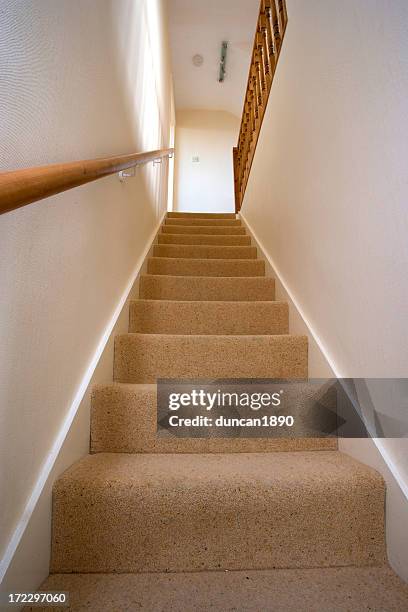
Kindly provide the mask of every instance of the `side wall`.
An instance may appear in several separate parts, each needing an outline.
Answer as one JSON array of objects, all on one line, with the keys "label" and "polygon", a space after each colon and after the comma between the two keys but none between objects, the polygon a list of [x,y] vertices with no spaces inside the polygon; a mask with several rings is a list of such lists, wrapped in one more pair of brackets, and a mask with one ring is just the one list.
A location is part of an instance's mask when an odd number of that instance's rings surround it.
[{"label": "side wall", "polygon": [[[288,3],[289,23],[242,209],[243,215],[278,269],[281,279],[319,341],[336,375],[347,377],[407,377],[408,355],[405,330],[408,307],[408,245],[407,182],[406,160],[408,156],[408,119],[406,101],[408,97],[408,6],[405,1],[327,0],[292,0]],[[408,492],[408,440],[380,440],[378,446],[400,487],[400,492]],[[370,463],[370,452],[344,441],[341,448]],[[391,404],[385,403],[379,409],[389,415]],[[408,577],[408,550],[405,550],[405,571]]]},{"label": "side wall", "polygon": [[[1,579],[34,511],[43,530],[49,519],[49,493],[42,502],[45,509],[38,514],[36,503],[49,474],[85,392],[97,358],[144,255],[167,205],[168,163],[139,167],[135,177],[121,184],[115,176],[73,190],[0,217],[0,276],[1,280],[0,337],[2,352],[0,359],[0,497],[1,501],[0,532]],[[0,74],[6,84],[1,89],[0,122],[0,171],[49,163],[106,156],[160,148],[169,146],[171,113],[171,75],[164,5],[161,0],[90,0],[83,2],[44,0],[4,0],[0,14]],[[88,451],[89,423],[86,410],[77,425],[71,428],[69,450],[57,460],[62,468]],[[44,571],[43,559],[47,557],[49,539],[38,543],[43,547],[32,561],[33,569]],[[100,368],[99,378],[112,379],[112,363]]]},{"label": "side wall", "polygon": [[[176,118],[176,146],[174,211],[231,212],[235,211],[233,172],[232,147],[236,145],[239,131],[239,120],[235,115],[223,111],[189,110],[177,111]],[[199,161],[193,161],[193,157],[198,157]]]},{"label": "side wall", "polygon": [[[406,439],[383,440],[375,439],[349,439],[339,438],[339,450],[353,456],[358,460],[373,467],[381,473],[385,481],[387,490],[386,501],[386,535],[388,559],[392,566],[404,580],[408,582],[408,533],[406,527],[408,523],[408,487],[400,471],[405,462],[396,462],[393,458],[399,452],[402,456],[406,451]],[[336,377],[335,364],[332,363],[324,345],[297,302],[284,282],[277,266],[241,212],[240,216],[258,249],[258,256],[264,259],[266,266],[266,275],[275,278],[276,294],[276,299],[287,302],[289,306],[289,322],[291,333],[308,336],[309,345],[309,378],[327,378]],[[389,445],[393,452],[391,457],[388,451]]]}]

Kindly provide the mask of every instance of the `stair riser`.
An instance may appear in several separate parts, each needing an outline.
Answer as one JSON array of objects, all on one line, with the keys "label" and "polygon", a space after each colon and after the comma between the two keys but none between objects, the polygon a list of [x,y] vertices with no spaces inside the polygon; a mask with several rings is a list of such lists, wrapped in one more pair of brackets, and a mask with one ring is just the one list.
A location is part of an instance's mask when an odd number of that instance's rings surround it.
[{"label": "stair riser", "polygon": [[260,302],[217,302],[147,301],[139,300],[131,303],[130,310],[129,332],[134,333],[171,334],[233,334],[237,335],[266,334],[288,334],[288,307],[286,303]]},{"label": "stair riser", "polygon": [[256,247],[248,246],[218,246],[196,245],[154,245],[153,255],[156,257],[211,259],[256,259],[257,255],[257,251]]},{"label": "stair riser", "polygon": [[140,278],[139,289],[139,294],[142,299],[169,300],[192,300],[233,301],[262,301],[275,299],[275,284],[274,279],[265,277],[241,278],[212,277],[154,276],[145,275]]},{"label": "stair riser", "polygon": [[213,227],[238,227],[242,225],[240,219],[210,219],[178,218],[165,218],[165,226],[190,226]]},{"label": "stair riser", "polygon": [[[106,572],[187,571],[225,569],[299,568],[362,565],[381,565],[385,561],[383,528],[384,516],[384,488],[378,476],[336,476],[332,485],[329,477],[311,474],[304,480],[286,468],[286,481],[274,475],[274,455],[268,456],[231,454],[227,468],[220,455],[204,455],[205,463],[196,455],[164,455],[138,456],[136,464],[131,456],[120,456],[122,469],[140,472],[122,481],[114,474],[108,480],[90,468],[86,480],[78,476],[73,480],[62,478],[54,489],[53,504],[53,521],[52,572]],[[112,461],[108,455],[93,455],[89,460]]]},{"label": "stair riser", "polygon": [[159,378],[253,378],[306,378],[308,369],[307,338],[303,336],[173,336],[127,334],[115,337],[114,380],[118,382],[131,383],[154,383]]},{"label": "stair riser", "polygon": [[236,213],[209,213],[187,212],[168,212],[165,218],[190,218],[213,219],[236,219]]},{"label": "stair riser", "polygon": [[265,265],[263,260],[234,260],[188,259],[166,258],[150,258],[148,261],[148,274],[180,276],[215,276],[217,277],[264,276],[265,272]]},{"label": "stair riser", "polygon": [[158,237],[158,243],[161,244],[194,245],[207,245],[230,246],[251,246],[251,240],[250,236],[225,236],[207,235],[159,234]]},{"label": "stair riser", "polygon": [[302,431],[295,432],[299,437],[293,439],[285,438],[232,438],[227,436],[209,439],[201,438],[157,438],[157,409],[156,385],[119,385],[102,385],[95,388],[92,395],[91,426],[91,453],[105,452],[112,453],[236,453],[314,450],[337,450],[337,439],[301,437]]},{"label": "stair riser", "polygon": [[241,226],[236,226],[232,227],[228,226],[223,226],[219,227],[213,226],[194,226],[172,225],[163,225],[161,229],[161,233],[172,234],[180,234],[184,233],[189,235],[193,234],[216,235],[245,235],[246,233],[245,227]]}]

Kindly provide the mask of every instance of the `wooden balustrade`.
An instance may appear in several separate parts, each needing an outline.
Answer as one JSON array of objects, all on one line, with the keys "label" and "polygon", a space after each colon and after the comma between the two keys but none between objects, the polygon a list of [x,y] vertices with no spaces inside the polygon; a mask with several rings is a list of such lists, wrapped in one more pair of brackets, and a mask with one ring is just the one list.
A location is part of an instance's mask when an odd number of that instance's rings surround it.
[{"label": "wooden balustrade", "polygon": [[234,184],[236,213],[240,210],[242,203],[265,111],[285,32],[288,19],[285,0],[261,0],[250,67],[238,141],[237,146],[233,150]]},{"label": "wooden balustrade", "polygon": [[162,149],[143,153],[134,153],[126,155],[56,164],[13,171],[0,174],[0,215],[36,201],[95,180],[120,172],[135,166],[174,155],[174,149]]}]

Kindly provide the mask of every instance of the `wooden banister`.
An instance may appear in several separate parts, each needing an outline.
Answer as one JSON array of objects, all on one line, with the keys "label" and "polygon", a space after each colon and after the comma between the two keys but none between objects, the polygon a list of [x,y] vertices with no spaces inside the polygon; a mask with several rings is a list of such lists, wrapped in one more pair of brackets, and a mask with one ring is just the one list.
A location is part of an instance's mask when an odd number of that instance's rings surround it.
[{"label": "wooden banister", "polygon": [[30,168],[8,172],[0,173],[0,215],[39,200],[98,179],[111,175],[135,166],[173,155],[175,149],[162,149],[148,152],[78,161]]},{"label": "wooden banister", "polygon": [[240,210],[245,192],[258,139],[274,76],[288,20],[285,0],[261,0],[251,60],[237,147],[234,147],[233,155],[235,201],[236,213]]}]

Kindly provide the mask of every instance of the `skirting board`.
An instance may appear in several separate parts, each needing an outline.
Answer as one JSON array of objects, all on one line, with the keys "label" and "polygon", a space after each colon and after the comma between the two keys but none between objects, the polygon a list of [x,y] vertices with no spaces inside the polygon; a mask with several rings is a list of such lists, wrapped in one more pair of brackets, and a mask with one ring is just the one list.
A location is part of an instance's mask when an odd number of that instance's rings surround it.
[{"label": "skirting board", "polygon": [[[408,581],[408,531],[406,527],[408,523],[408,484],[399,472],[387,450],[386,440],[372,439],[344,439],[339,439],[339,450],[374,468],[381,473],[386,483],[387,490],[386,501],[386,528],[387,550],[390,564],[403,580]],[[240,217],[258,250],[258,256],[265,261],[266,275],[275,278],[277,300],[287,301],[289,305],[289,321],[291,333],[307,335],[309,340],[309,374],[310,378],[331,377],[342,378],[335,363],[335,358],[323,344],[315,331],[305,317],[300,306],[292,295],[284,279],[272,258],[257,237],[255,232],[241,212]],[[408,439],[400,441],[408,446]]]},{"label": "skirting board", "polygon": [[97,348],[82,379],[72,403],[41,472],[33,489],[25,509],[19,521],[0,564],[0,576],[1,592],[33,592],[48,575],[51,540],[51,501],[53,484],[57,477],[73,463],[89,452],[90,424],[90,394],[94,385],[112,380],[114,340],[116,334],[128,332],[129,310],[129,301],[137,295],[139,278],[144,271],[147,259],[157,239],[157,235],[166,213],[164,213],[152,233],[146,241],[146,248],[137,262],[129,281],[101,337]]}]

